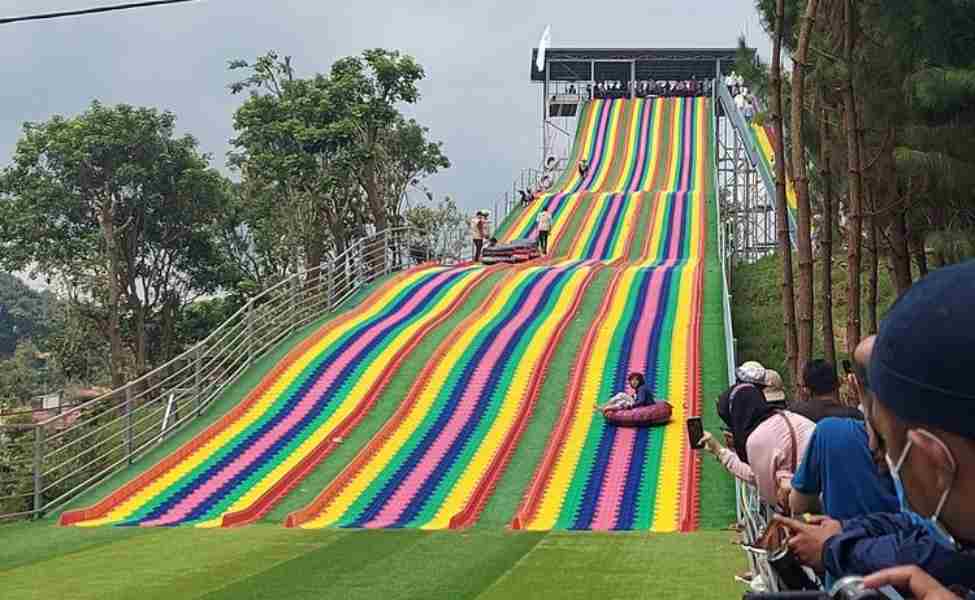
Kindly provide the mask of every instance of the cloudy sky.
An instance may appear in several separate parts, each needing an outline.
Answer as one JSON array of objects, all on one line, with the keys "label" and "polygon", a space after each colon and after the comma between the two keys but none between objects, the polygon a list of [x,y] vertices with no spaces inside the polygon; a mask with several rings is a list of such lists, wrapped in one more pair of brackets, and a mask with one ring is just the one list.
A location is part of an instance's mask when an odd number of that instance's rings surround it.
[{"label": "cloudy sky", "polygon": [[[495,2],[388,0],[331,1],[325,0],[202,0],[194,3],[50,21],[29,22],[0,26],[0,164],[7,164],[24,122],[81,112],[92,100],[153,106],[175,112],[180,129],[196,136],[217,167],[224,168],[229,139],[233,136],[231,116],[241,99],[230,95],[226,85],[235,77],[225,69],[228,59],[250,59],[271,49],[293,56],[299,75],[327,70],[334,60],[374,46],[395,49],[414,55],[426,70],[421,103],[408,111],[431,130],[432,138],[442,140],[453,167],[428,182],[437,195],[452,194],[463,208],[490,207],[522,168],[540,163],[540,89],[528,82],[530,53],[546,23],[552,26],[553,47],[732,47],[739,34],[748,32],[749,42],[767,56],[768,43],[756,18],[752,0],[609,0],[597,2],[500,0]],[[124,0],[5,0],[0,3],[0,17],[119,4]]]}]

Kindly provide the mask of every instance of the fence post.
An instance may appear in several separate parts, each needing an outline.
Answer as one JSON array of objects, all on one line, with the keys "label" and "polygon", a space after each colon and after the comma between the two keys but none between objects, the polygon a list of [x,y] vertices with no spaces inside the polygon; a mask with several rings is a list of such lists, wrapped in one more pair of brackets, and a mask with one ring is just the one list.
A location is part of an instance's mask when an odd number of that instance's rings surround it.
[{"label": "fence post", "polygon": [[327,271],[327,275],[326,302],[325,312],[331,312],[334,295],[334,284],[336,275],[338,271],[337,260],[333,259],[329,264]]},{"label": "fence post", "polygon": [[132,386],[130,385],[125,388],[125,403],[126,425],[126,451],[128,464],[131,464],[133,460],[134,436],[133,428],[132,399]]},{"label": "fence post", "polygon": [[248,361],[252,361],[254,352],[253,339],[253,315],[254,311],[253,304],[253,299],[249,299],[246,306],[245,319],[245,343],[248,357]]},{"label": "fence post", "polygon": [[198,416],[201,412],[203,401],[202,376],[202,360],[203,346],[201,342],[194,354],[194,388],[195,392],[194,401],[194,410]]},{"label": "fence post", "polygon": [[43,475],[43,450],[44,432],[42,426],[36,425],[34,427],[33,483],[34,489],[33,501],[34,519],[40,518],[43,505],[42,493]]}]

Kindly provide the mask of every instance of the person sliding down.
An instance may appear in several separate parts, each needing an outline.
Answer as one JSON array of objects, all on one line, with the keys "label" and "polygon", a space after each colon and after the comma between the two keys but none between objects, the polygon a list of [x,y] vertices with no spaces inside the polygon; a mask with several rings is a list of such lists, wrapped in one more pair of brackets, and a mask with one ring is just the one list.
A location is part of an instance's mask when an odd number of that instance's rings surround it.
[{"label": "person sliding down", "polygon": [[625,392],[620,392],[613,396],[607,404],[601,406],[597,405],[597,408],[605,417],[609,411],[624,410],[653,404],[655,400],[649,387],[645,385],[645,379],[642,373],[634,372],[629,374],[627,382],[633,391],[632,395]]}]

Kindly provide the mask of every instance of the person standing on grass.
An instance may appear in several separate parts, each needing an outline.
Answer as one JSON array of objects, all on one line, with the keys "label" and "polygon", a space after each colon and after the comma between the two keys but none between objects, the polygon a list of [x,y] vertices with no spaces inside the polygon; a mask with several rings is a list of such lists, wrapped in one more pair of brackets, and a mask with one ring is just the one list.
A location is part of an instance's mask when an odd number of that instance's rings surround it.
[{"label": "person standing on grass", "polygon": [[548,239],[551,228],[551,218],[546,208],[542,208],[537,217],[538,235],[538,242],[540,251],[543,255],[547,253],[548,243]]}]

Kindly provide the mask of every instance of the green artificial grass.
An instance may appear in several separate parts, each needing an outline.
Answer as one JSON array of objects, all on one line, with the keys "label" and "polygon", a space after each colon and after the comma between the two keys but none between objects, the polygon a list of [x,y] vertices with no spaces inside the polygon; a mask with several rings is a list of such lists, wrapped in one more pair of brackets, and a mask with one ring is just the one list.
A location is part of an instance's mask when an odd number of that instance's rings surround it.
[{"label": "green artificial grass", "polygon": [[5,600],[38,599],[232,599],[416,599],[433,600],[523,598],[670,598],[674,600],[738,596],[741,590],[733,581],[734,573],[744,568],[743,554],[729,542],[729,534],[715,531],[692,534],[544,534],[474,531],[465,532],[290,530],[267,524],[229,530],[182,528],[143,530],[118,529],[80,530],[39,523],[0,528],[0,589]]},{"label": "green artificial grass", "polygon": [[[722,271],[718,252],[716,195],[712,194],[708,200],[708,232],[705,267],[705,282],[702,312],[701,364],[703,368],[701,376],[701,397],[702,418],[705,429],[720,438],[721,421],[717,414],[716,398],[729,384],[727,373],[727,355],[725,340],[722,292]],[[734,479],[719,463],[706,453],[702,453],[699,524],[701,529],[711,529],[722,528],[736,520]]]}]

